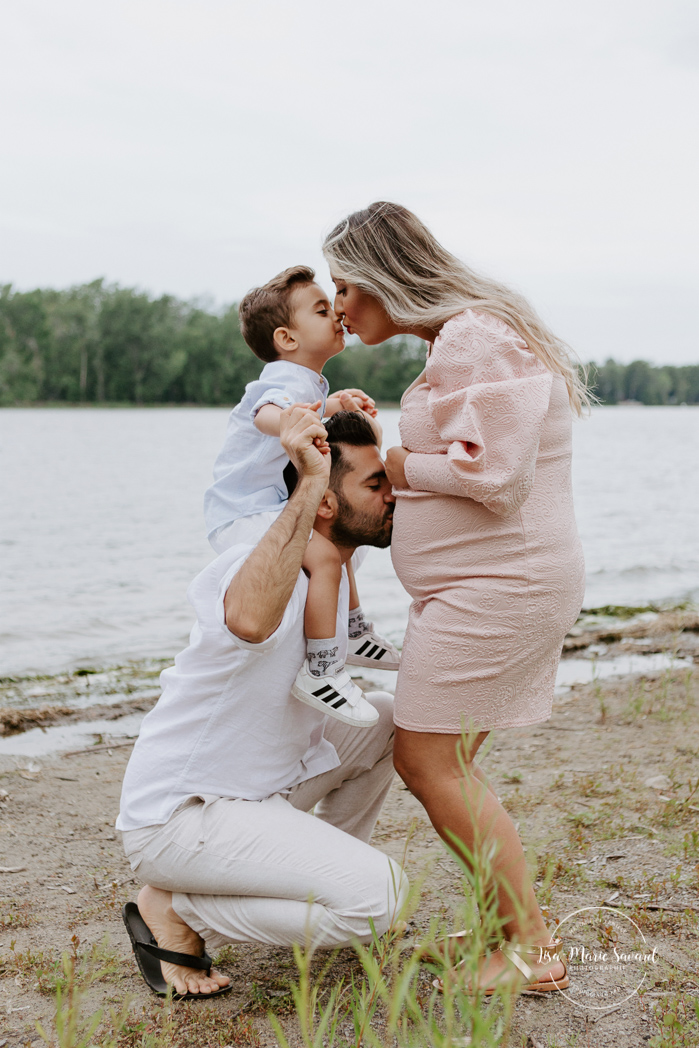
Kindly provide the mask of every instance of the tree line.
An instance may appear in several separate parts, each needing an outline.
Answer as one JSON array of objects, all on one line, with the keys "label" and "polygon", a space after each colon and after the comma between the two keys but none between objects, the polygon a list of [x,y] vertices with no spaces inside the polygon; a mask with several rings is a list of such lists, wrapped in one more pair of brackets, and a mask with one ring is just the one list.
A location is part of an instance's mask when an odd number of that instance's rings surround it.
[{"label": "tree line", "polygon": [[[0,286],[0,406],[41,402],[168,404],[231,404],[239,401],[246,383],[257,377],[263,365],[245,344],[240,333],[236,304],[217,311],[200,302],[186,302],[168,294],[155,298],[143,292],[98,281],[64,290],[39,289],[25,292],[13,290],[11,285]],[[332,389],[358,385],[379,401],[398,401],[403,391],[422,370],[425,344],[406,335],[371,348],[357,343],[327,363],[325,372]],[[641,360],[625,365],[610,360],[589,366],[589,378],[597,398],[606,405],[633,400],[645,404],[699,404],[699,365],[655,367]]]}]

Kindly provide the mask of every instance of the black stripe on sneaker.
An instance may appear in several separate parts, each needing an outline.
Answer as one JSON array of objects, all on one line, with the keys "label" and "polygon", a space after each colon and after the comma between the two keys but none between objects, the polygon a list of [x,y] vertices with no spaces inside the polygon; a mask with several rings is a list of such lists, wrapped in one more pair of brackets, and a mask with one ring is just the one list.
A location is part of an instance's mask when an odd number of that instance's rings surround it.
[{"label": "black stripe on sneaker", "polygon": [[355,655],[361,655],[370,644],[371,642],[367,639],[358,649],[355,653]]},{"label": "black stripe on sneaker", "polygon": [[[332,697],[337,694],[334,690],[331,685],[327,684],[317,690],[312,692],[313,695],[317,697],[322,697],[323,701],[327,701],[327,699]],[[328,691],[332,692],[332,695],[325,695]]]},{"label": "black stripe on sneaker", "polygon": [[366,657],[370,658],[374,658],[375,654],[378,650],[380,645],[374,644],[372,648],[366,653]]},{"label": "black stripe on sneaker", "polygon": [[[319,696],[323,702],[327,704],[333,704],[335,699],[336,700],[341,698],[338,692],[333,689],[330,689],[330,693],[326,695],[322,695],[319,693],[313,693]],[[342,697],[340,704],[345,701]]]},{"label": "black stripe on sneaker", "polygon": [[387,649],[383,648],[377,653],[375,657],[377,661],[381,660],[386,652]]},{"label": "black stripe on sneaker", "polygon": [[338,709],[341,705],[345,704],[347,700],[343,697],[339,697],[339,701],[332,703],[332,708],[334,709]]}]

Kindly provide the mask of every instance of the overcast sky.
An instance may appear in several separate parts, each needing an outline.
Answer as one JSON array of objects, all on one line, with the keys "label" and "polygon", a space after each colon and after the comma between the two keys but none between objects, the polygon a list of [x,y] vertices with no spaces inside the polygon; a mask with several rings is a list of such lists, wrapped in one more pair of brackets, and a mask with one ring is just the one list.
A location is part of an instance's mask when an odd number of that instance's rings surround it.
[{"label": "overcast sky", "polygon": [[697,244],[699,17],[694,0],[391,0],[353,0],[345,6],[312,0],[99,0],[10,0],[4,5],[0,52],[0,280],[24,289],[39,286],[65,287],[102,276],[125,285],[228,303],[289,264],[309,263],[329,285],[319,246],[322,236],[341,216],[376,199],[393,199],[415,210],[449,248],[474,266],[518,286],[584,359],[644,359],[672,363],[699,362],[696,316],[699,282]]}]

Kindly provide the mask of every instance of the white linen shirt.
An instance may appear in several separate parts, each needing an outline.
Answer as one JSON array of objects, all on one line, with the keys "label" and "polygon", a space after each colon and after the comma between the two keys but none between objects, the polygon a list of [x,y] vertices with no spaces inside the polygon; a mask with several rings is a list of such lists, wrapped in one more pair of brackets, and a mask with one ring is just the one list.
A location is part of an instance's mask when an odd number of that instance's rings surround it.
[{"label": "white linen shirt", "polygon": [[219,529],[242,517],[277,509],[289,497],[282,473],[289,461],[278,437],[262,434],[254,424],[254,418],[262,406],[271,403],[284,409],[297,402],[312,403],[321,400],[320,418],[323,417],[329,387],[326,379],[313,370],[286,360],[277,360],[265,365],[258,379],[248,384],[242,399],[230,414],[223,447],[214,464],[214,482],[204,494],[204,511],[208,538]]},{"label": "white linen shirt", "polygon": [[[335,748],[322,736],[326,716],[291,696],[291,687],[306,655],[304,615],[308,581],[302,570],[277,630],[261,644],[250,644],[231,634],[225,623],[224,597],[230,583],[253,547],[238,544],[221,555],[194,579],[187,594],[197,616],[188,647],[176,657],[174,665],[161,673],[162,696],[144,719],[124,779],[117,828],[123,831],[166,823],[177,807],[191,796],[209,796],[260,800],[340,765]],[[349,586],[344,568],[338,599],[337,639],[341,659],[346,657]],[[367,549],[356,550],[352,563],[357,569]]]}]

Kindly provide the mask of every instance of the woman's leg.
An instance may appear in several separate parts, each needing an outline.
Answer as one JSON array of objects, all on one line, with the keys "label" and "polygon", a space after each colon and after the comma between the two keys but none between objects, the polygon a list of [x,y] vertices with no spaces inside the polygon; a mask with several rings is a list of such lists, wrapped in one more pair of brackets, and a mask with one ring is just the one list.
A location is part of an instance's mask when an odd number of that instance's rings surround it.
[{"label": "woman's leg", "polygon": [[[533,891],[521,842],[511,819],[488,784],[486,776],[474,763],[475,755],[487,736],[487,731],[468,737],[445,734],[415,732],[395,727],[394,762],[396,769],[412,793],[424,806],[436,831],[463,859],[469,868],[480,865],[488,878],[486,893],[494,899],[503,934],[509,939],[525,944],[549,944],[550,936]],[[563,970],[561,965],[550,968],[553,979],[562,976]],[[454,838],[464,845],[460,850]]]}]

